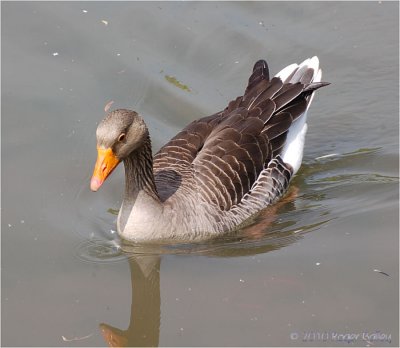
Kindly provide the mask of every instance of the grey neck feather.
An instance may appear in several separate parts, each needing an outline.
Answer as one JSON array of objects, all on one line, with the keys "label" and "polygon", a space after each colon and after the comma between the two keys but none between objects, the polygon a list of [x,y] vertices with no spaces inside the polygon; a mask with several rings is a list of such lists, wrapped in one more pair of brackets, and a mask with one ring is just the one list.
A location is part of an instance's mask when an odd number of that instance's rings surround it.
[{"label": "grey neck feather", "polygon": [[148,134],[142,146],[134,151],[124,160],[125,172],[125,192],[117,223],[119,233],[124,239],[133,240],[142,237],[149,239],[154,238],[153,235],[158,231],[160,226],[165,225],[159,221],[162,221],[163,206],[158,195],[154,179],[153,168],[153,163],[150,138]]},{"label": "grey neck feather", "polygon": [[158,202],[160,202],[154,179],[153,168],[153,164],[151,144],[150,137],[147,135],[143,145],[134,151],[124,160],[125,172],[125,186],[124,201],[127,202],[134,203],[140,191],[142,191]]}]

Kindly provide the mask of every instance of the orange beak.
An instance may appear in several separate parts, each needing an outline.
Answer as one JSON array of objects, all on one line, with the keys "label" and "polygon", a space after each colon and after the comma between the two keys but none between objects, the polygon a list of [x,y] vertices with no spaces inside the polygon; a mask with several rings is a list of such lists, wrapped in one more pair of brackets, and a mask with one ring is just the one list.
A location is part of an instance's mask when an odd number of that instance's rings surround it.
[{"label": "orange beak", "polygon": [[120,160],[116,157],[111,148],[105,149],[97,147],[98,155],[90,185],[91,191],[97,191],[106,179],[120,162]]}]

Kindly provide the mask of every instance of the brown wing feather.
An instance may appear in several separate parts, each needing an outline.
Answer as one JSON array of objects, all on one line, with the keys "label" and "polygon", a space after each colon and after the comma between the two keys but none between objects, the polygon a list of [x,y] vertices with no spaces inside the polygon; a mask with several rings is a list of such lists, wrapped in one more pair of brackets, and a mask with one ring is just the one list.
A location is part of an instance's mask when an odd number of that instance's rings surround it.
[{"label": "brown wing feather", "polygon": [[229,103],[223,111],[193,122],[180,132],[154,156],[154,168],[156,184],[162,199],[166,199],[176,187],[176,175],[163,174],[169,170],[182,176],[182,182],[194,185],[205,200],[218,206],[224,211],[240,203],[242,199],[250,190],[270,161],[280,154],[285,143],[289,127],[306,109],[310,94],[316,89],[326,85],[322,83],[312,83],[313,69],[298,69],[283,83],[277,76],[269,80],[269,72],[267,63],[261,60],[255,64],[244,94]]}]

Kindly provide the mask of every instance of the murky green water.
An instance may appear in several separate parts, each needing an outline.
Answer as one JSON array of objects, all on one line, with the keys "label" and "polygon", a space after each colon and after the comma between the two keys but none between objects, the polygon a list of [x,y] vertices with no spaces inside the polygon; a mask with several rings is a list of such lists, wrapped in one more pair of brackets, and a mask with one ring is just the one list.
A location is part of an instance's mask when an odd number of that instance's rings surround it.
[{"label": "murky green water", "polygon": [[[148,345],[175,346],[291,346],[346,346],[350,345],[398,346],[399,308],[398,124],[398,39],[398,2],[259,2],[255,3],[231,2],[61,2],[2,3],[2,260],[2,346],[64,346]],[[256,59],[267,58],[272,72],[317,54],[324,70],[323,79],[333,84],[317,93],[310,111],[304,163],[286,197],[239,233],[206,243],[191,245],[121,246],[115,236],[115,210],[120,207],[124,174],[120,167],[98,193],[89,192],[89,181],[96,154],[94,132],[108,102],[114,100],[113,107],[133,108],[143,114],[150,128],[155,151],[189,121],[224,108],[228,101],[241,94]]]}]

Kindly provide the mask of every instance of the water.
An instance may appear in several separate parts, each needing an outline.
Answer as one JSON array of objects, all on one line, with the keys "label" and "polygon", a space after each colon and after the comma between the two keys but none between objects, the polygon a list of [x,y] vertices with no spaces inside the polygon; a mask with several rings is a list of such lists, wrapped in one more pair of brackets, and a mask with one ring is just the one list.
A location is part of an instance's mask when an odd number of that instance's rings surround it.
[{"label": "water", "polygon": [[[118,2],[46,2],[2,3],[2,346],[57,346],[156,345],[167,346],[270,345],[359,345],[398,346],[398,227],[398,2],[283,2],[223,2]],[[95,160],[95,130],[109,101],[114,101],[113,107],[131,107],[144,115],[150,130],[155,151],[190,121],[224,108],[228,101],[241,94],[255,60],[266,57],[272,72],[317,54],[324,70],[323,79],[333,84],[317,92],[311,110],[303,165],[285,199],[254,220],[251,226],[238,233],[211,242],[193,245],[122,246],[116,237],[114,211],[121,203],[123,172],[120,167],[97,194],[89,192],[89,181]]]}]

